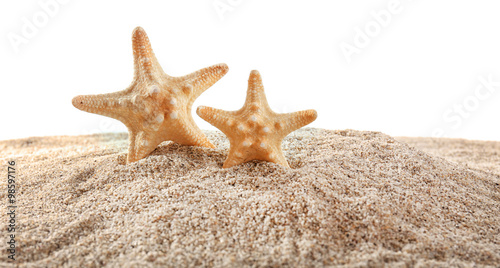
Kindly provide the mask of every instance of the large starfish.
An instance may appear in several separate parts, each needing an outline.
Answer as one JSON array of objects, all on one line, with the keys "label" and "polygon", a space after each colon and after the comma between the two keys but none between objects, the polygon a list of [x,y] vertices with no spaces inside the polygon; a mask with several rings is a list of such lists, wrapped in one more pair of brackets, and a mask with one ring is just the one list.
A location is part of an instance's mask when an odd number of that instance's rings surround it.
[{"label": "large starfish", "polygon": [[135,70],[133,81],[127,89],[113,93],[96,95],[76,96],[72,101],[73,105],[80,110],[102,115],[116,119],[122,122],[127,126],[129,133],[129,145],[127,163],[134,162],[145,157],[154,150],[157,145],[166,140],[170,140],[183,145],[200,146],[214,148],[214,146],[196,125],[191,115],[191,106],[197,97],[227,73],[228,69],[227,64],[220,64],[205,68],[185,76],[179,77],[173,77],[164,73],[154,54],[147,36],[145,32],[140,26],[133,30],[132,38]]},{"label": "large starfish", "polygon": [[246,99],[244,106],[240,109],[236,111],[226,111],[205,106],[198,107],[197,112],[199,116],[219,129],[227,136],[230,142],[230,147],[228,156],[223,165],[223,168],[229,168],[236,165],[253,160],[260,160],[273,162],[289,168],[289,166],[282,152],[281,143],[284,137],[288,135],[289,133],[310,123],[317,118],[317,112],[314,110],[307,110],[291,113],[280,114],[273,112],[270,108],[266,99],[261,77],[258,71],[253,70],[250,75],[248,82],[248,87]]}]

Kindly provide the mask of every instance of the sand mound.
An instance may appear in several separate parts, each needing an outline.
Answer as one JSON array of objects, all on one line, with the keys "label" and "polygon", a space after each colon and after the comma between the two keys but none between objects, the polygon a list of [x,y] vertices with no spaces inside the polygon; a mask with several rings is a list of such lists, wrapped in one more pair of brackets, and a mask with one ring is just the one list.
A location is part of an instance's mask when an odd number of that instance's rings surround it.
[{"label": "sand mound", "polygon": [[[288,170],[272,163],[252,162],[226,170],[221,168],[229,143],[221,132],[205,132],[218,148],[214,149],[181,146],[166,141],[147,158],[129,165],[124,165],[127,143],[126,134],[32,138],[0,142],[3,163],[15,158],[18,168],[18,230],[16,234],[18,253],[16,263],[22,266],[43,266],[100,267],[104,265],[129,267],[156,266],[294,266],[346,265],[360,267],[389,264],[400,267],[437,265],[442,266],[497,265],[500,261],[500,175],[485,169],[474,168],[425,153],[383,134],[371,132],[302,129],[287,137],[283,144],[286,156],[292,168]],[[1,238],[7,237],[6,229],[1,228]],[[8,264],[5,252],[0,265]],[[6,180],[1,180],[0,187],[6,190]],[[1,191],[0,197],[6,201],[6,191]]]}]

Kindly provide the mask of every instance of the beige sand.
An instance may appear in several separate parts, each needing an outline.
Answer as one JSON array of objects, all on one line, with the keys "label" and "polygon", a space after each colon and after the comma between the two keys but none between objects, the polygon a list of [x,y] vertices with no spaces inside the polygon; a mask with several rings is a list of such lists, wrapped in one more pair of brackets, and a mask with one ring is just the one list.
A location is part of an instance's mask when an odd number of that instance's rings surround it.
[{"label": "beige sand", "polygon": [[[477,142],[443,139],[394,138],[375,132],[302,129],[288,136],[283,144],[286,156],[292,168],[288,170],[271,163],[252,162],[225,170],[221,168],[229,143],[221,132],[205,132],[218,148],[214,149],[180,146],[166,141],[147,158],[124,166],[127,134],[30,138],[0,142],[1,162],[15,158],[19,170],[17,262],[22,267],[92,267],[215,266],[219,267],[262,266],[304,266],[345,265],[349,267],[380,267],[385,264],[397,267],[439,266],[444,267],[494,266],[500,265],[500,177],[499,166],[500,142]],[[6,253],[2,250],[0,266],[7,265]],[[4,227],[0,229],[1,241],[5,241],[7,233]],[[430,153],[426,153],[397,140],[403,140]],[[1,200],[6,200],[6,192],[1,190]],[[0,188],[6,189],[6,182],[3,178]]]},{"label": "beige sand", "polygon": [[480,169],[500,176],[500,142],[494,141],[478,141],[459,139],[447,139],[425,138],[398,137],[397,140],[407,143],[419,149],[434,155],[442,157],[453,162],[459,163],[474,169]]}]

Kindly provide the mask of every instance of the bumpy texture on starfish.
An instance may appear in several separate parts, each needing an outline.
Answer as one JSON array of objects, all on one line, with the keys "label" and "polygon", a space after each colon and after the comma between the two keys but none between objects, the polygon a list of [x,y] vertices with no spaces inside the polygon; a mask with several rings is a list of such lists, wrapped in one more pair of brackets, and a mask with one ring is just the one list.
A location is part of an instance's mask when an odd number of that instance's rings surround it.
[{"label": "bumpy texture on starfish", "polygon": [[266,99],[262,82],[261,77],[258,71],[253,70],[250,75],[246,100],[244,105],[239,111],[226,111],[209,107],[199,106],[196,112],[199,116],[219,129],[227,136],[230,142],[230,148],[228,156],[223,165],[223,168],[229,168],[236,165],[253,160],[262,160],[276,163],[289,168],[289,166],[282,152],[281,143],[284,137],[288,135],[289,133],[310,123],[317,118],[317,112],[314,110],[308,110],[291,113],[281,114],[276,113],[271,110]]},{"label": "bumpy texture on starfish", "polygon": [[145,157],[154,150],[157,145],[166,140],[170,140],[183,145],[201,146],[214,148],[214,146],[196,125],[191,115],[191,106],[197,97],[227,73],[228,69],[227,64],[220,64],[205,68],[188,75],[180,77],[173,77],[164,73],[154,54],[147,36],[145,32],[141,27],[137,27],[133,32],[132,40],[135,72],[133,81],[129,87],[122,91],[106,94],[79,96],[73,98],[72,102],[75,107],[81,110],[114,118],[124,123],[129,131],[129,147],[127,159],[127,163],[134,162]]}]

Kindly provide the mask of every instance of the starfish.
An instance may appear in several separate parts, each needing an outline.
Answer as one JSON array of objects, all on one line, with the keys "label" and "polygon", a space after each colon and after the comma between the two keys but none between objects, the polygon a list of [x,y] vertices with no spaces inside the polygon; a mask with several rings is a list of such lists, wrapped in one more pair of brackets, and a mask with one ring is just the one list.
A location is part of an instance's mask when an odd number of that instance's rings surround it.
[{"label": "starfish", "polygon": [[265,95],[261,77],[258,71],[253,70],[250,75],[248,82],[248,87],[246,99],[244,106],[240,109],[236,111],[226,111],[209,107],[201,106],[197,108],[197,114],[205,120],[222,131],[228,138],[230,142],[230,147],[228,156],[223,165],[223,168],[229,168],[236,165],[253,160],[261,160],[276,163],[285,167],[289,167],[282,151],[281,144],[283,138],[293,131],[298,129],[314,121],[317,117],[317,112],[314,110],[307,110],[291,113],[280,114],[272,111],[269,106]]},{"label": "starfish", "polygon": [[127,159],[127,163],[135,162],[145,157],[154,150],[156,146],[164,141],[169,140],[185,145],[214,148],[214,146],[196,125],[191,115],[191,107],[196,98],[228,72],[227,64],[220,64],[208,67],[182,77],[173,77],[165,74],[155,56],[146,33],[141,27],[136,27],[133,32],[132,38],[134,59],[134,78],[131,84],[127,89],[113,93],[94,95],[76,96],[71,103],[77,108],[84,111],[110,117],[118,120],[125,124],[129,133],[129,145]]}]

